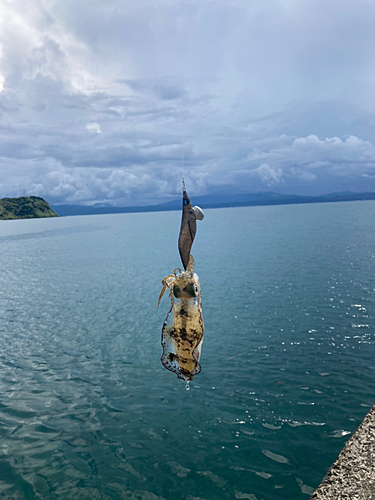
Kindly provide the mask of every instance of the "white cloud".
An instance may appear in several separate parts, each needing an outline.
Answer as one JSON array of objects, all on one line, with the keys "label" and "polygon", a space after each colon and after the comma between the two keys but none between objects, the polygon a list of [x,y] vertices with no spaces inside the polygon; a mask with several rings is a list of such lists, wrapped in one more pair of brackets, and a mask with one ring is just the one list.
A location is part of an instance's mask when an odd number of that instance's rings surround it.
[{"label": "white cloud", "polygon": [[95,122],[91,123],[87,123],[86,128],[89,132],[94,133],[98,133],[98,134],[102,133],[101,129],[99,124]]},{"label": "white cloud", "polygon": [[285,183],[283,179],[282,180],[283,172],[281,168],[279,168],[276,170],[272,168],[267,164],[263,164],[254,170],[259,176],[263,184],[267,185],[269,187],[275,186],[281,183]]}]

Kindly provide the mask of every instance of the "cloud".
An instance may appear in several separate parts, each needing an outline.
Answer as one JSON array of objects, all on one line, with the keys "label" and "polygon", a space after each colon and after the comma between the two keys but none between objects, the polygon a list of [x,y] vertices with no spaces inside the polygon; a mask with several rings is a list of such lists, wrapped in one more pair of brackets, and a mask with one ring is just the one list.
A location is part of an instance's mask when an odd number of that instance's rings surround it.
[{"label": "cloud", "polygon": [[284,182],[282,178],[283,172],[281,168],[275,170],[267,164],[262,164],[257,168],[253,170],[259,175],[259,176],[263,184],[267,185],[269,187],[275,186],[279,184]]},{"label": "cloud", "polygon": [[137,80],[118,79],[117,82],[125,85],[137,93],[147,94],[153,94],[163,100],[171,100],[180,99],[187,94],[183,88],[183,80],[173,77],[164,77],[160,78],[144,78]]},{"label": "cloud", "polygon": [[98,134],[102,133],[101,129],[99,124],[95,122],[91,123],[87,123],[86,128],[90,133],[98,133]]}]

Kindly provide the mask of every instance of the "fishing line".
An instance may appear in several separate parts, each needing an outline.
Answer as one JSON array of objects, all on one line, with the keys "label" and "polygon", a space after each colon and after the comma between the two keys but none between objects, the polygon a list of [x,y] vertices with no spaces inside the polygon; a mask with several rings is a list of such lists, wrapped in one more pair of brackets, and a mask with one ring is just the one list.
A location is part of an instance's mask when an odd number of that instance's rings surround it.
[{"label": "fishing line", "polygon": [[181,116],[180,120],[181,132],[181,160],[182,172],[184,175],[184,139],[183,116],[182,118],[183,112],[183,88],[185,84],[184,58],[182,53],[181,32],[180,4],[178,0],[176,0],[177,14],[177,40],[178,54],[178,58],[180,62],[180,72],[181,80],[179,92],[180,96],[180,104]]}]

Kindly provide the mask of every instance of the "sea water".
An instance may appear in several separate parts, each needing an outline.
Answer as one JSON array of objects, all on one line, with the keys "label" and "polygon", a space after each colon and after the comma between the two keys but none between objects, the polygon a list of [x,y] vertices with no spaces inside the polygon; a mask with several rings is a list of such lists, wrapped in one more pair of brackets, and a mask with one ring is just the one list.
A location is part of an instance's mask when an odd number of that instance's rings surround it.
[{"label": "sea water", "polygon": [[129,499],[134,500],[307,499],[375,401],[374,334],[375,202],[361,202],[220,209],[205,210],[192,251],[202,288],[205,334],[201,358],[202,371],[185,391],[185,384],[161,365],[161,327],[170,305],[167,294],[157,308],[161,279],[180,266],[177,244],[181,213],[175,212],[104,215],[0,222],[0,499]]}]

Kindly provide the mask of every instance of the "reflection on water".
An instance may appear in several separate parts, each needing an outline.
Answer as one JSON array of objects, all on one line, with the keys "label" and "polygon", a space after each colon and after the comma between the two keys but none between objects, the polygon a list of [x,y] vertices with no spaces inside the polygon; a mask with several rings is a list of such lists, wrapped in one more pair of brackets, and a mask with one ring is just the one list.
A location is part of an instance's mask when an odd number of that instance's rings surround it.
[{"label": "reflection on water", "polygon": [[375,203],[369,202],[323,205],[244,208],[206,211],[205,225],[194,245],[205,302],[205,365],[189,393],[160,364],[160,327],[166,313],[155,305],[161,278],[176,266],[175,228],[179,225],[180,213],[126,214],[8,222],[0,223],[0,448],[0,498],[176,500],[257,499],[307,499],[373,403],[375,380],[372,357],[374,305],[373,293]]}]

